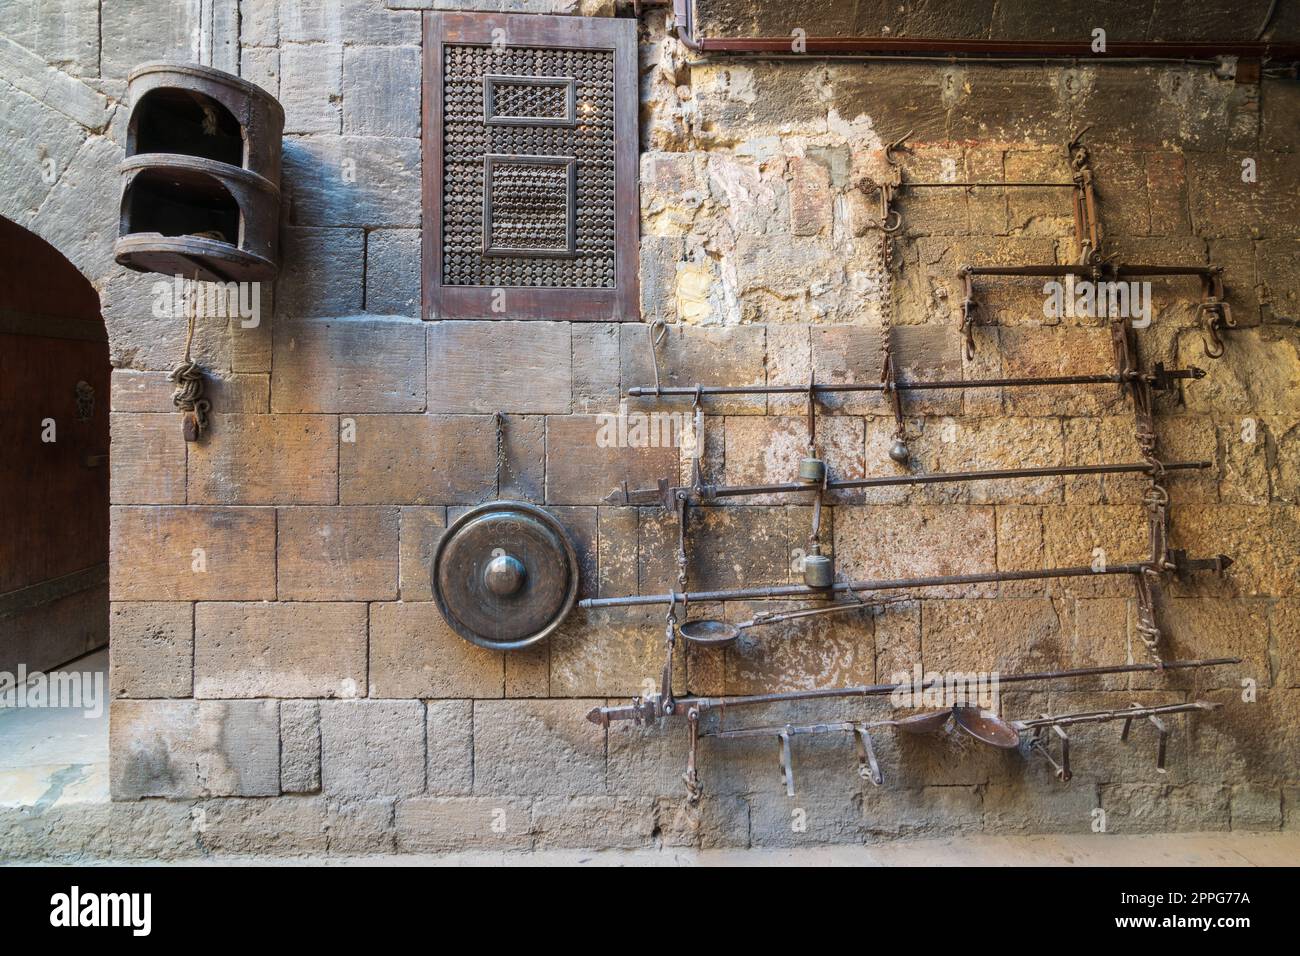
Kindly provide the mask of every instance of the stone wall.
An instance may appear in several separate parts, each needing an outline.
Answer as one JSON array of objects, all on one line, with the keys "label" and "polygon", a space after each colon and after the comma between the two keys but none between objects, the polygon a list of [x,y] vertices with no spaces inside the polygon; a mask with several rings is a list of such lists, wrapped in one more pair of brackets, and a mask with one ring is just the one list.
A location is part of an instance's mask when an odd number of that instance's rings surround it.
[{"label": "stone wall", "polygon": [[[882,277],[874,195],[857,188],[885,175],[884,142],[909,131],[906,178],[1060,180],[1068,175],[1063,144],[1089,124],[1106,251],[1128,259],[1222,264],[1237,325],[1220,361],[1203,357],[1192,281],[1157,282],[1154,323],[1139,336],[1144,360],[1207,367],[1208,375],[1158,407],[1165,457],[1210,459],[1210,472],[1171,479],[1174,544],[1237,559],[1226,580],[1197,579],[1169,588],[1167,657],[1241,655],[1243,665],[1190,677],[1114,679],[1003,694],[1008,716],[1205,697],[1230,705],[1196,721],[1175,718],[1168,775],[1156,775],[1151,737],[1119,746],[1114,726],[1079,730],[1069,786],[1016,755],[882,735],[883,788],[862,782],[843,739],[798,743],[796,799],[783,795],[768,740],[717,742],[702,749],[703,802],[683,800],[684,730],[587,723],[590,706],[642,692],[661,666],[662,609],[575,613],[545,645],[507,655],[475,648],[448,630],[431,601],[428,564],[440,531],[467,507],[503,496],[545,504],[573,533],[588,596],[663,591],[675,580],[672,524],[659,510],[604,504],[623,480],[637,488],[689,466],[673,448],[601,448],[598,416],[617,413],[623,389],[652,382],[644,323],[422,322],[420,310],[420,8],[483,8],[609,14],[607,2],[472,3],[274,0],[111,3],[47,0],[79,28],[52,35],[0,14],[8,52],[3,122],[19,153],[3,172],[3,214],[54,242],[100,289],[113,357],[112,806],[94,809],[113,852],[445,850],[470,847],[791,845],[971,831],[1090,832],[1102,808],[1109,832],[1296,827],[1300,708],[1300,451],[1297,86],[1285,80],[1240,85],[1197,66],[1072,67],[692,60],[653,12],[642,23],[641,317],[670,325],[659,355],[665,382],[743,384],[878,380]],[[181,323],[152,315],[151,278],[111,266],[128,68],[158,58],[203,59],[262,84],[286,106],[282,273],[255,329],[216,319],[199,323],[195,357],[215,374],[213,430],[200,445],[183,443],[165,375],[184,346]],[[879,681],[910,668],[1012,671],[1143,660],[1129,582],[1089,580],[950,589],[870,615],[765,634],[728,651],[681,654],[678,692],[713,694]],[[967,361],[957,329],[962,263],[1069,261],[1073,240],[1068,201],[1048,193],[942,190],[905,195],[896,257],[894,349],[902,376],[985,377],[1111,370],[1110,333],[1099,320],[1045,320],[1035,283],[985,282],[979,294],[996,319]],[[1089,563],[1097,546],[1113,561],[1141,560],[1147,542],[1140,478],[1110,476],[893,489],[841,496],[827,512],[828,540],[843,574],[888,577]],[[934,394],[905,404],[916,471],[1137,460],[1131,411],[1114,387]],[[811,509],[773,497],[693,512],[690,581],[701,588],[795,581]],[[803,449],[800,401],[763,397],[708,403],[704,471],[715,482],[787,481]],[[878,395],[831,401],[820,429],[833,477],[899,473],[886,454],[894,421]],[[54,814],[28,812],[11,829],[11,852],[74,850]],[[769,712],[778,720],[869,713],[861,703]],[[52,187],[37,176],[46,155],[60,170]],[[629,412],[690,408],[631,400]],[[499,469],[495,413],[503,414],[504,467]],[[1258,182],[1241,181],[1241,159],[1256,160]],[[741,621],[755,608],[715,609]]]}]

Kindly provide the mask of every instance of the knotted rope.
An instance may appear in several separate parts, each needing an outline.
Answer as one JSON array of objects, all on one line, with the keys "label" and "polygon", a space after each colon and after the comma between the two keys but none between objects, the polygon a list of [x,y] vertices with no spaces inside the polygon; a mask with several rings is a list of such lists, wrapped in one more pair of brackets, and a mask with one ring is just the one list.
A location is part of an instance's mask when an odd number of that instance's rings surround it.
[{"label": "knotted rope", "polygon": [[208,425],[208,413],[211,407],[210,401],[203,397],[206,382],[203,370],[191,357],[191,349],[195,328],[195,317],[191,314],[188,319],[188,328],[183,361],[168,374],[168,379],[177,384],[172,397],[173,404],[180,411],[193,414],[198,436],[202,435]]}]

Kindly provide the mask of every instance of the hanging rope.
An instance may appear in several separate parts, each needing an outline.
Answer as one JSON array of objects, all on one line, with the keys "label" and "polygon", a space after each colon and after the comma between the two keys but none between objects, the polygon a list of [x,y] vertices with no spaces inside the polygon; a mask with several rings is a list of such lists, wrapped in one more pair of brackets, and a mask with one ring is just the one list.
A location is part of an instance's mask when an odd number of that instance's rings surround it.
[{"label": "hanging rope", "polygon": [[169,373],[168,378],[177,385],[172,397],[173,405],[185,414],[184,434],[187,441],[197,441],[206,429],[211,402],[203,397],[206,383],[204,370],[191,358],[191,350],[195,327],[195,316],[191,313],[188,318],[188,327],[183,361]]}]

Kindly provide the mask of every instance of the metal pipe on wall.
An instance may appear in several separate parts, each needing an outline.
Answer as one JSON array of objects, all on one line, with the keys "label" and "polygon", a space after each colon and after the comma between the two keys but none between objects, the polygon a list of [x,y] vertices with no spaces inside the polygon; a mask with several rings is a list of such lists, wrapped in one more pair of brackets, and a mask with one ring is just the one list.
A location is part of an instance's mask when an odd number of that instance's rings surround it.
[{"label": "metal pipe on wall", "polygon": [[[1121,61],[1180,61],[1234,56],[1254,60],[1300,60],[1300,43],[1289,41],[1249,40],[1109,41],[1103,56],[1093,51],[1091,40],[1009,40],[933,37],[895,37],[875,36],[831,37],[801,36],[799,55],[818,54],[885,57],[938,56],[949,58],[1079,59],[1099,63]],[[674,34],[688,49],[701,53],[754,54],[792,54],[792,36],[701,37],[696,34],[695,7],[698,0],[671,0],[675,23]],[[633,9],[668,7],[670,0],[637,0]]]}]

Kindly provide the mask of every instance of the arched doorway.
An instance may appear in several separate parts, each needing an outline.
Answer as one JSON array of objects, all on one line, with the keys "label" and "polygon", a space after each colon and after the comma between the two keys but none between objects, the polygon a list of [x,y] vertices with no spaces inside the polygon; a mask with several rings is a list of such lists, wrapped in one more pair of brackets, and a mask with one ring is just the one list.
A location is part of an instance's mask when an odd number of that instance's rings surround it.
[{"label": "arched doorway", "polygon": [[11,764],[76,763],[77,759],[59,751],[82,745],[97,747],[98,732],[76,711],[60,711],[60,699],[50,697],[53,679],[39,687],[30,675],[59,671],[76,672],[79,682],[95,674],[106,674],[109,627],[108,575],[110,351],[97,293],[89,281],[52,245],[8,220],[0,217],[0,686],[7,707],[0,709],[1,777]]}]

